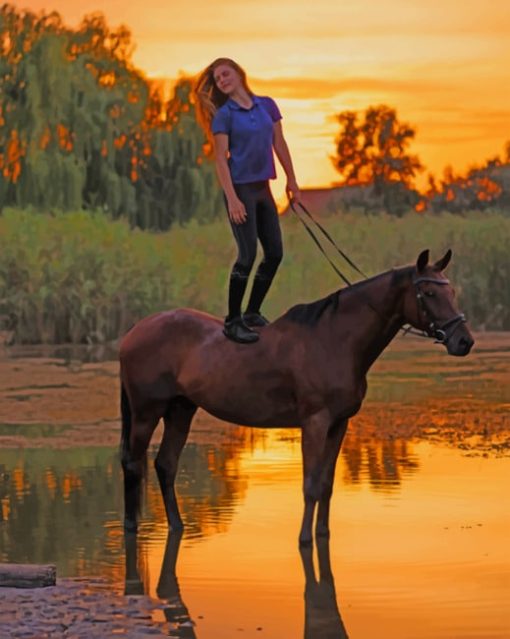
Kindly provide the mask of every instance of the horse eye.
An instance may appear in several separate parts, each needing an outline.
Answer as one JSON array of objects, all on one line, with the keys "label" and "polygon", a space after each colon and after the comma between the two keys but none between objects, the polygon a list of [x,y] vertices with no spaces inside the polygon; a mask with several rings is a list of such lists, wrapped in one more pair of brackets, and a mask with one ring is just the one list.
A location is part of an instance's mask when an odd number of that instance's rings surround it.
[{"label": "horse eye", "polygon": [[432,291],[425,291],[425,295],[428,297],[434,297],[435,295],[436,294]]}]

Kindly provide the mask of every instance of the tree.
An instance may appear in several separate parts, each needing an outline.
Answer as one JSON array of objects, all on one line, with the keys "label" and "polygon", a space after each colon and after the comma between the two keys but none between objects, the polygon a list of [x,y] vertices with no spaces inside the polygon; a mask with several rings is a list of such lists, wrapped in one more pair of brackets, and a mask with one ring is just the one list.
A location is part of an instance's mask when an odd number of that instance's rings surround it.
[{"label": "tree", "polygon": [[429,207],[434,211],[438,212],[446,210],[453,213],[462,213],[469,210],[484,210],[491,207],[504,204],[508,193],[505,189],[505,180],[501,170],[503,166],[499,157],[487,159],[483,166],[470,168],[465,175],[456,175],[450,166],[445,167],[439,188],[433,180],[434,188],[430,188],[426,195]]},{"label": "tree", "polygon": [[[170,227],[173,222],[183,224],[194,218],[202,222],[209,220],[218,214],[223,208],[222,193],[218,186],[214,165],[211,161],[206,159],[204,148],[205,138],[202,130],[197,124],[194,105],[191,99],[191,81],[182,77],[175,85],[172,97],[166,103],[157,89],[152,93],[147,113],[147,118],[141,140],[146,150],[140,153],[139,172],[141,177],[137,183],[137,193],[140,198],[148,198],[151,192],[153,197],[152,213],[157,219],[157,224],[151,226],[164,230]],[[139,226],[144,227],[140,220]]]},{"label": "tree", "polygon": [[335,140],[337,150],[336,155],[331,158],[335,167],[341,175],[343,184],[355,186],[365,185],[372,186],[375,199],[389,212],[400,215],[408,208],[414,206],[419,199],[413,184],[415,176],[423,167],[417,156],[409,154],[408,147],[415,134],[415,130],[407,124],[399,122],[395,109],[383,105],[375,107],[369,107],[361,116],[355,111],[345,111],[338,114],[336,118],[340,125],[340,131]]},{"label": "tree", "polygon": [[190,80],[180,79],[172,97],[165,102],[154,86],[133,64],[131,35],[127,27],[109,28],[103,15],[96,13],[85,17],[76,30],[67,28],[57,13],[36,14],[4,4],[0,9],[0,210],[6,205],[23,207],[32,206],[41,211],[59,210],[101,209],[113,217],[126,217],[132,226],[155,230],[168,230],[174,222],[185,223],[193,217],[202,220],[210,219],[223,208],[212,161],[205,161],[204,136],[196,120],[190,93]]},{"label": "tree", "polygon": [[505,149],[504,153],[505,153],[503,162],[510,165],[510,140],[508,141],[507,141],[505,145]]}]

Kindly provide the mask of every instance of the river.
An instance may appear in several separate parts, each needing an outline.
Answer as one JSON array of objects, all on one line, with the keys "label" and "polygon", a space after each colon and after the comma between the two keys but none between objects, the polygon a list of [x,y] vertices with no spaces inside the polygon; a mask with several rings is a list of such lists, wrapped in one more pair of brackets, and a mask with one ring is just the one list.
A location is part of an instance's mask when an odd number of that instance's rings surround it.
[{"label": "river", "polygon": [[[409,337],[397,338],[370,372],[368,396],[359,415],[351,422],[338,463],[331,513],[331,540],[314,551],[299,552],[297,541],[302,509],[299,430],[247,429],[220,422],[199,411],[182,457],[177,488],[186,528],[183,538],[168,536],[163,506],[152,463],[139,537],[125,539],[122,527],[122,480],[118,458],[118,385],[115,349],[15,347],[0,351],[0,562],[56,563],[59,577],[104,576],[117,591],[145,591],[170,603],[154,617],[165,615],[171,637],[305,639],[349,638],[354,639],[485,639],[510,637],[510,554],[507,547],[510,534],[510,422],[510,334],[479,334],[472,354],[466,358],[449,358],[440,347]],[[157,437],[149,453],[152,459],[157,449]]]}]

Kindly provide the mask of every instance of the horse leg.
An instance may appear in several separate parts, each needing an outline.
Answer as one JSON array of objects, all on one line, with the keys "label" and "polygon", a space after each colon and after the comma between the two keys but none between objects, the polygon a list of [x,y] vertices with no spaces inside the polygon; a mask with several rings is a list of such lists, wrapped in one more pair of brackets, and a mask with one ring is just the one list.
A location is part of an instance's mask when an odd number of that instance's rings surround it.
[{"label": "horse leg", "polygon": [[326,441],[325,462],[322,473],[321,489],[316,526],[316,537],[329,537],[329,519],[330,501],[333,489],[334,478],[337,460],[347,427],[348,419],[342,419],[331,428]]},{"label": "horse leg", "polygon": [[312,528],[315,508],[321,494],[321,478],[328,432],[330,424],[329,414],[324,410],[306,419],[302,426],[303,485],[304,501],[304,513],[299,538],[300,545],[312,544]]},{"label": "horse leg", "polygon": [[144,595],[144,585],[140,575],[138,564],[137,536],[136,532],[125,531],[125,584],[124,595]]},{"label": "horse leg", "polygon": [[175,531],[183,529],[183,523],[178,508],[174,485],[177,472],[179,458],[188,436],[192,419],[198,407],[184,397],[172,401],[164,417],[164,435],[155,461],[155,465],[165,506],[168,523],[171,529]]},{"label": "horse leg", "polygon": [[146,471],[146,452],[153,433],[159,421],[159,416],[152,416],[141,419],[134,417],[130,426],[129,439],[124,448],[122,456],[122,466],[124,474],[124,491],[125,511],[124,528],[128,531],[136,531],[138,515],[141,507],[141,487]]}]

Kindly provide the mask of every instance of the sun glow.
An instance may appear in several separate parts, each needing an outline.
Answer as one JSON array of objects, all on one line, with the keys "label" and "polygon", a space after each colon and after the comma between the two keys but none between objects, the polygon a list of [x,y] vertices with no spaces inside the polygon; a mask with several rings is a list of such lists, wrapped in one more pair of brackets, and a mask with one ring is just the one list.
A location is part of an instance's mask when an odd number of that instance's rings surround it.
[{"label": "sun glow", "polygon": [[[77,0],[14,0],[13,5],[34,10],[57,10],[71,27],[77,25],[85,13],[101,10],[112,27],[123,23],[130,28],[136,45],[133,62],[151,78],[167,78],[173,81],[181,74],[194,75],[215,58],[225,54],[237,60],[247,71],[251,85],[257,93],[271,95],[279,104],[284,117],[284,128],[300,184],[304,187],[329,185],[338,178],[329,158],[334,151],[335,124],[333,115],[347,109],[358,110],[383,103],[397,109],[398,117],[417,129],[412,151],[418,155],[427,169],[418,179],[419,187],[425,184],[427,171],[439,176],[448,164],[458,172],[501,153],[509,136],[510,102],[509,82],[510,54],[507,36],[510,26],[510,6],[506,0],[492,0],[489,10],[473,0],[450,0],[445,3],[398,0],[388,0],[378,4],[364,0],[347,3],[319,0],[311,6],[304,0],[281,0],[277,5],[248,1],[237,5],[223,0],[168,3],[163,0],[149,0],[141,13],[138,4],[107,0],[86,7]],[[275,184],[275,194],[280,200],[285,190],[282,175]]]}]

